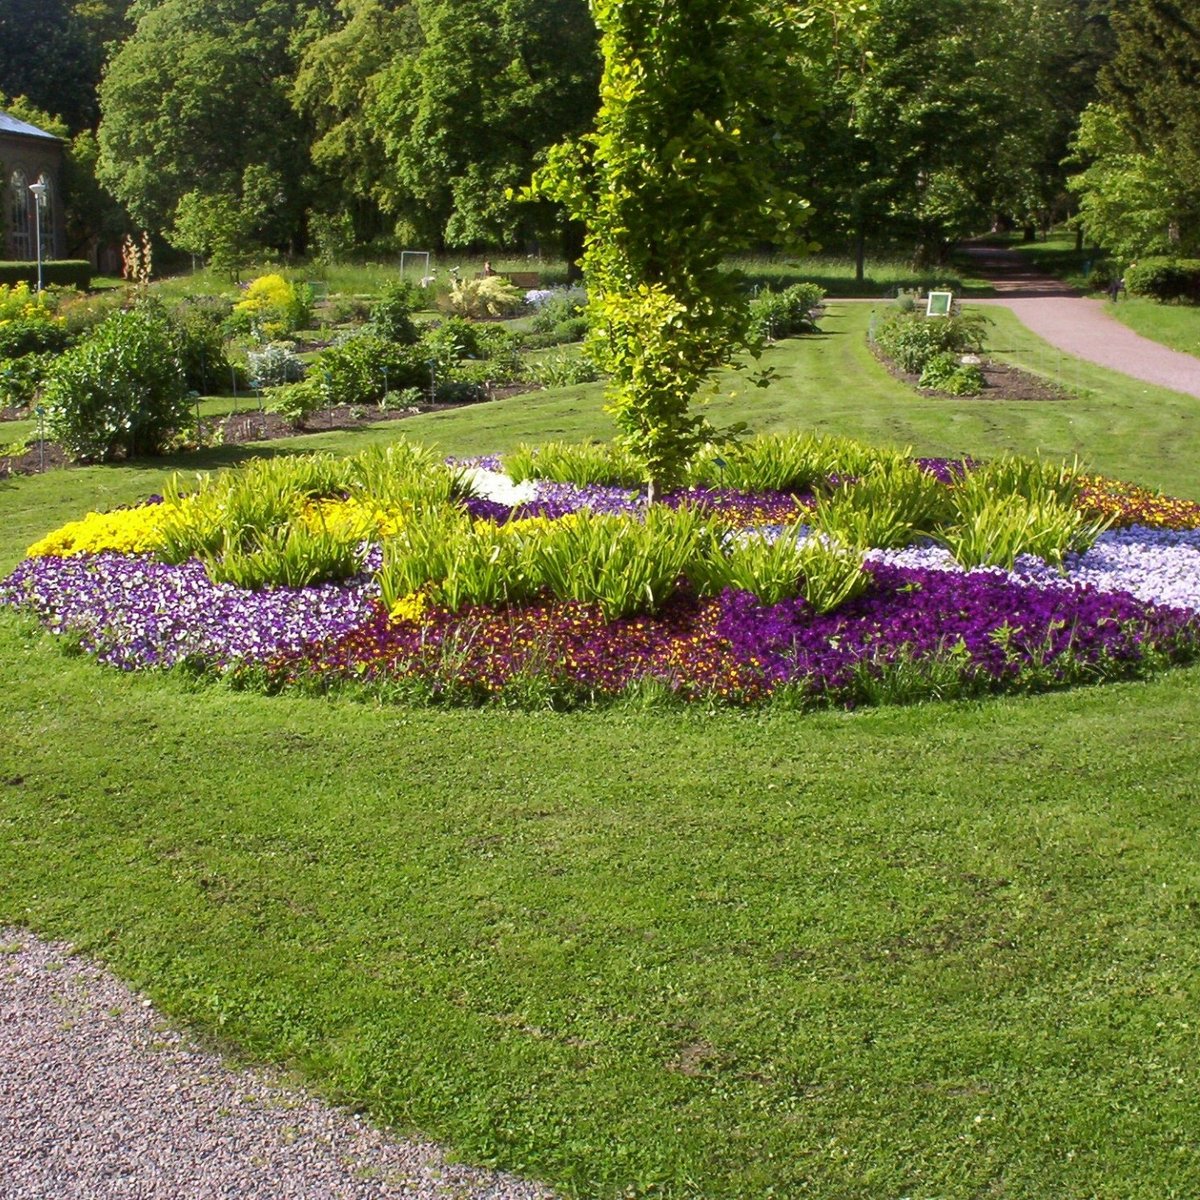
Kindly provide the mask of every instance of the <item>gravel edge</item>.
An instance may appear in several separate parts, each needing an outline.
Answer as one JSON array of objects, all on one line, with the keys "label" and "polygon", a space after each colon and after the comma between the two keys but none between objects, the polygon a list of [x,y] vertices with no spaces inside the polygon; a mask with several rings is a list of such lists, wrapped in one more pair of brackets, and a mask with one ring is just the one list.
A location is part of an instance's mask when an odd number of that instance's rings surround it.
[{"label": "gravel edge", "polygon": [[0,1127],[3,1145],[0,1200],[394,1200],[554,1200],[545,1188],[503,1173],[451,1164],[435,1144],[394,1137],[309,1095],[268,1070],[232,1068],[165,1021],[149,1001],[64,943],[47,942],[21,929],[0,927]]}]

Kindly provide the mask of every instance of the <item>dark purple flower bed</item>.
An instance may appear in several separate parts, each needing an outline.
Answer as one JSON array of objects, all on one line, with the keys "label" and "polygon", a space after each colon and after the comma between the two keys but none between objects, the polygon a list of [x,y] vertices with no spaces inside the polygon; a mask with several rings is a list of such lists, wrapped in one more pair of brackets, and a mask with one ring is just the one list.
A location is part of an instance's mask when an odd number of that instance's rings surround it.
[{"label": "dark purple flower bed", "polygon": [[876,564],[870,591],[834,613],[818,616],[801,600],[767,606],[748,593],[729,591],[710,601],[679,595],[658,615],[605,623],[596,609],[579,604],[548,603],[518,610],[476,608],[455,614],[434,609],[417,622],[391,623],[381,611],[357,628],[318,644],[281,652],[234,674],[275,686],[351,681],[392,686],[438,699],[479,700],[535,687],[563,702],[610,697],[651,681],[683,699],[751,703],[782,692],[804,703],[852,704],[879,698],[899,700],[922,694],[960,695],[999,690],[1040,688],[1128,675],[1194,657],[1200,628],[1194,614],[1079,585],[1039,589],[998,573],[965,574]]}]

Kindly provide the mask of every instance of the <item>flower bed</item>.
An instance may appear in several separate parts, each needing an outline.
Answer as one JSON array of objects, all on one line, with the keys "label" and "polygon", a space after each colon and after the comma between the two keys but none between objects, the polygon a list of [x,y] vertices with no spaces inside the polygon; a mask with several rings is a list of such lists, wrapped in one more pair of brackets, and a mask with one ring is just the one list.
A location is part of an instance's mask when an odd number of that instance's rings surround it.
[{"label": "flower bed", "polygon": [[[649,610],[606,620],[599,604],[541,594],[524,603],[447,605],[421,590],[386,606],[378,582],[385,553],[375,541],[362,543],[356,575],[300,587],[246,588],[214,581],[199,559],[165,563],[154,550],[156,515],[150,506],[90,518],[49,535],[0,587],[0,601],[25,610],[105,663],[125,670],[185,666],[245,686],[327,688],[349,684],[429,701],[577,704],[646,689],[690,701],[856,704],[1052,687],[1135,675],[1195,658],[1200,642],[1200,506],[1088,476],[1078,503],[1115,521],[1086,551],[1065,554],[1062,573],[1030,555],[1019,556],[1013,569],[963,569],[939,546],[925,544],[866,553],[864,586],[830,611],[817,611],[800,595],[767,604],[747,589],[705,594],[687,580]],[[641,498],[627,489],[539,482],[525,487],[517,504],[476,496],[458,501],[477,523],[539,529],[580,511],[637,515]],[[816,503],[814,495],[698,488],[671,498],[671,504],[699,510],[723,529],[796,534]],[[922,468],[951,486],[965,467],[922,459]]]}]

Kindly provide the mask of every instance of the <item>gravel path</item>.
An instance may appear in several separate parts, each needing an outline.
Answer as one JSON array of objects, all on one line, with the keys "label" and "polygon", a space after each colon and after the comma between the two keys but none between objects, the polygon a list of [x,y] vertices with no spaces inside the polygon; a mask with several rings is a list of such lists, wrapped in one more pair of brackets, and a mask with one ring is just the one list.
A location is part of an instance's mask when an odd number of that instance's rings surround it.
[{"label": "gravel path", "polygon": [[500,1173],[449,1165],[436,1146],[389,1137],[347,1113],[336,1110],[259,1071],[235,1071],[167,1027],[146,1000],[63,945],[47,943],[19,930],[0,929],[0,1200],[392,1200],[548,1200],[549,1191]]},{"label": "gravel path", "polygon": [[1117,320],[1108,310],[1112,302],[1080,295],[1061,281],[1033,272],[1019,254],[994,247],[978,246],[967,250],[976,263],[979,274],[993,283],[998,296],[982,300],[971,299],[972,304],[1001,304],[1011,309],[1030,330],[1064,352],[1146,382],[1200,398],[1200,358],[1168,348],[1139,335]]}]

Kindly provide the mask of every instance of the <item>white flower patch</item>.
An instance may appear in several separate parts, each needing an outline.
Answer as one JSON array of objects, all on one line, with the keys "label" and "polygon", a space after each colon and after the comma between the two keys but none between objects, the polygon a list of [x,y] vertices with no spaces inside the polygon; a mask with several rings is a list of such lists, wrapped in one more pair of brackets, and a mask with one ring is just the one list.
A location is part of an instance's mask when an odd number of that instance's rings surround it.
[{"label": "white flower patch", "polygon": [[536,484],[532,479],[515,484],[507,474],[477,467],[462,467],[462,473],[474,495],[480,498],[511,506],[532,501],[536,494]]}]

